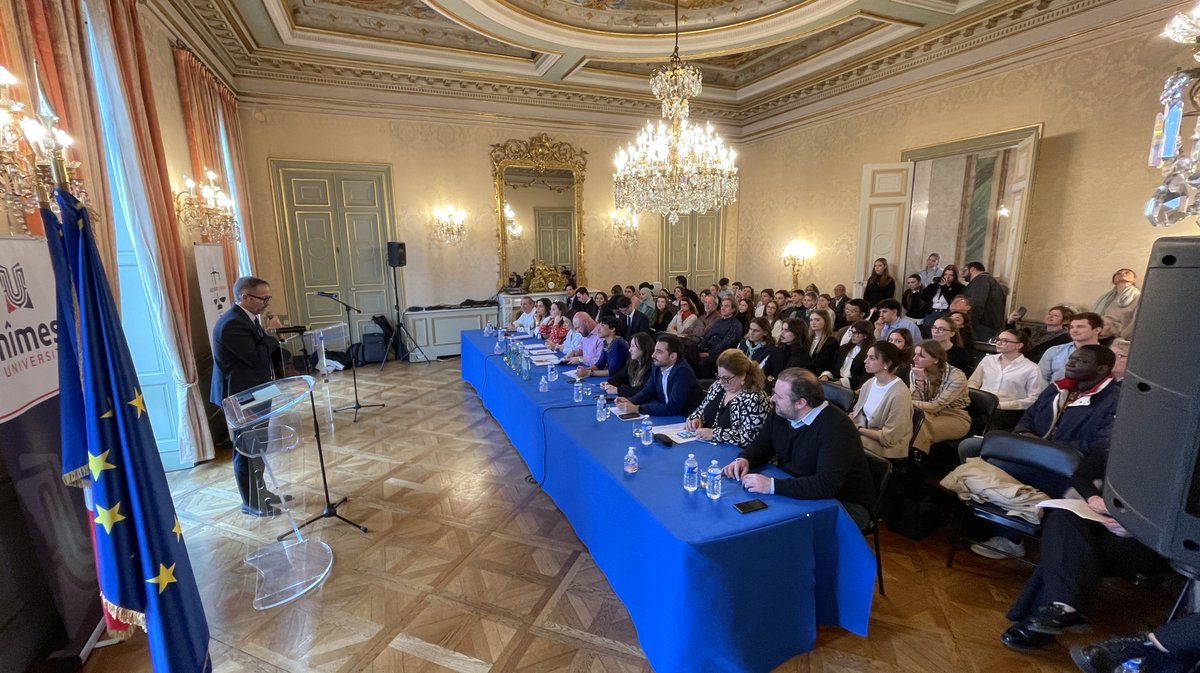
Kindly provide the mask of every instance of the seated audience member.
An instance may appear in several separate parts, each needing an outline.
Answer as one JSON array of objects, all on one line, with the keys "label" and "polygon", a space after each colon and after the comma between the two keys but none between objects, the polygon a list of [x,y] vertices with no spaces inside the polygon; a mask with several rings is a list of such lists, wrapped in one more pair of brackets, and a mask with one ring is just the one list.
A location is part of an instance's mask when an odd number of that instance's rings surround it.
[{"label": "seated audience member", "polygon": [[850,326],[859,321],[866,320],[868,315],[871,311],[871,307],[862,299],[851,299],[845,303],[842,316],[842,326],[836,334],[840,345],[845,345],[850,339]]},{"label": "seated audience member", "polygon": [[767,328],[767,320],[763,318],[756,318],[750,322],[746,337],[740,343],[738,348],[742,352],[756,364],[760,366],[774,351],[774,340]]},{"label": "seated audience member", "polygon": [[1006,615],[1013,623],[1001,636],[1002,644],[1019,651],[1033,651],[1054,643],[1056,634],[1086,627],[1083,611],[1103,577],[1113,575],[1132,576],[1138,574],[1153,575],[1167,570],[1169,565],[1164,559],[1129,534],[1109,513],[1102,496],[1102,483],[1106,474],[1107,451],[1096,451],[1085,458],[1071,479],[1071,484],[1092,511],[1103,517],[1103,523],[1087,520],[1069,511],[1057,509],[1048,510],[1042,524],[1040,561]]},{"label": "seated audience member", "polygon": [[741,323],[743,334],[748,326],[749,322],[754,316],[753,308],[746,299],[739,299],[736,305],[737,307],[736,316]]},{"label": "seated audience member", "polygon": [[594,296],[593,300],[596,306],[597,315],[595,317],[598,319],[607,315],[614,315],[614,307],[610,305],[608,295],[602,291],[597,291]]},{"label": "seated audience member", "polygon": [[798,318],[803,320],[807,320],[807,310],[804,305],[804,293],[799,290],[792,290],[789,296],[789,300],[788,304],[781,313],[782,318],[785,320],[793,318]]},{"label": "seated audience member", "polygon": [[946,318],[957,327],[961,340],[963,348],[974,358],[976,353],[976,338],[969,318],[969,314],[965,312],[955,310],[947,314]]},{"label": "seated audience member", "polygon": [[572,319],[574,331],[580,335],[578,345],[568,350],[564,350],[563,363],[570,364],[579,364],[589,367],[593,366],[601,357],[604,345],[595,321],[587,312],[576,312]]},{"label": "seated audience member", "polygon": [[674,315],[668,296],[665,291],[661,291],[655,295],[654,304],[654,312],[650,318],[650,328],[652,332],[656,333],[666,332]]},{"label": "seated audience member", "polygon": [[935,282],[943,274],[943,269],[940,265],[940,254],[936,252],[931,252],[927,258],[925,266],[918,274],[922,286],[927,286]]},{"label": "seated audience member", "polygon": [[640,299],[640,295],[639,295],[636,287],[632,285],[626,285],[623,290],[623,295],[631,301],[635,305]]},{"label": "seated audience member", "polygon": [[963,286],[958,279],[958,271],[956,265],[950,264],[945,267],[932,283],[926,284],[922,292],[922,296],[926,311],[923,326],[927,331],[932,325],[934,320],[943,317],[950,312],[950,303],[961,293]]},{"label": "seated audience member", "polygon": [[681,301],[686,295],[683,288],[680,286],[676,286],[672,292],[671,306],[674,311],[678,312],[681,306]]},{"label": "seated audience member", "polygon": [[1084,345],[1099,344],[1099,335],[1103,325],[1103,319],[1098,314],[1090,312],[1076,313],[1068,322],[1068,332],[1071,342],[1047,349],[1038,364],[1044,381],[1049,384],[1063,377],[1067,360],[1073,353]]},{"label": "seated audience member", "polygon": [[624,293],[621,284],[614,284],[610,289],[609,300],[611,301],[622,295]]},{"label": "seated audience member", "polygon": [[[874,339],[874,329],[870,322],[863,320],[857,322],[850,327],[851,339],[837,349],[833,369],[824,371],[819,378],[823,381],[832,381],[856,391],[860,389],[869,376],[865,368],[866,353]],[[899,358],[895,364],[900,363]]]},{"label": "seated audience member", "polygon": [[677,336],[665,333],[658,336],[654,345],[651,357],[655,370],[648,374],[641,390],[629,397],[619,396],[616,401],[619,408],[652,416],[680,416],[690,414],[704,397],[695,375],[683,358],[683,343]]},{"label": "seated audience member", "polygon": [[991,340],[1005,326],[1005,316],[1006,292],[1002,285],[990,274],[986,270],[985,266],[980,261],[971,261],[964,267],[963,274],[967,283],[963,290],[962,295],[970,299],[973,308],[969,315],[975,336],[983,340]]},{"label": "seated audience member", "polygon": [[877,307],[880,301],[887,299],[894,299],[896,282],[890,273],[887,260],[883,258],[879,258],[874,261],[872,271],[867,280],[863,293],[863,297],[872,307]]},{"label": "seated audience member", "polygon": [[716,320],[706,331],[698,344],[700,363],[700,376],[710,377],[715,370],[716,359],[723,351],[736,347],[744,332],[741,322],[734,312],[734,299],[726,297],[721,300],[720,309],[720,319]]},{"label": "seated audience member", "polygon": [[667,332],[695,342],[703,336],[705,329],[702,319],[697,315],[696,308],[688,296],[683,296],[680,300],[681,309],[672,319],[667,328]]},{"label": "seated audience member", "polygon": [[763,317],[766,304],[774,299],[774,291],[770,287],[759,292],[759,300],[755,308],[755,313],[754,317]]},{"label": "seated audience member", "polygon": [[922,326],[926,310],[923,297],[923,288],[918,274],[911,274],[905,280],[906,286],[902,294],[901,301],[905,316],[919,326]]},{"label": "seated audience member", "polygon": [[1133,328],[1140,302],[1141,292],[1135,285],[1137,278],[1136,273],[1130,269],[1119,269],[1111,278],[1113,289],[1100,297],[1097,301],[1093,310],[1098,315],[1111,317],[1121,325],[1121,329],[1115,336],[1130,338],[1133,332]]},{"label": "seated audience member", "polygon": [[572,325],[566,316],[566,306],[564,302],[559,301],[551,303],[546,321],[539,328],[538,336],[546,341],[552,349],[563,342]]},{"label": "seated audience member", "polygon": [[753,287],[749,285],[743,285],[740,298],[744,300],[753,308],[755,300],[755,292]]},{"label": "seated audience member", "polygon": [[868,347],[865,363],[866,371],[872,376],[863,383],[850,417],[858,428],[864,448],[884,458],[893,459],[907,458],[912,439],[913,409],[910,389],[893,373],[900,359],[900,350],[889,342],[881,341]]},{"label": "seated audience member", "polygon": [[939,343],[946,352],[949,364],[958,368],[968,375],[973,372],[975,365],[974,356],[963,347],[964,342],[956,324],[947,318],[940,318],[935,320],[930,329],[931,338]]},{"label": "seated audience member", "polygon": [[1114,354],[1115,362],[1113,366],[1112,375],[1115,382],[1122,382],[1125,376],[1131,344],[1129,339],[1119,338],[1114,340],[1110,347]]},{"label": "seated audience member", "polygon": [[[725,476],[739,480],[747,491],[758,494],[770,494],[802,499],[838,499],[860,529],[869,520],[869,508],[875,499],[875,490],[864,451],[856,427],[846,414],[826,401],[822,386],[810,371],[794,368],[780,372],[773,394],[774,414],[769,414],[761,432],[723,471]],[[774,459],[789,478],[775,479],[749,471]]]},{"label": "seated audience member", "polygon": [[1200,612],[1179,617],[1147,634],[1134,636],[1116,637],[1090,645],[1071,647],[1070,652],[1071,658],[1078,668],[1085,673],[1111,673],[1119,671],[1134,670],[1144,673],[1179,673],[1195,670],[1200,663]]},{"label": "seated audience member", "polygon": [[535,331],[537,321],[534,302],[531,298],[526,296],[520,299],[520,310],[509,324],[507,328],[527,333],[531,333]]},{"label": "seated audience member", "polygon": [[819,288],[814,283],[810,283],[805,286],[804,290],[805,294],[811,293],[815,296],[819,296],[820,292]]},{"label": "seated audience member", "polygon": [[577,314],[568,311],[567,316],[568,323],[570,327],[565,336],[561,342],[549,342],[548,345],[554,350],[560,351],[564,354],[580,348],[582,341],[582,336],[575,325],[574,316]]},{"label": "seated audience member", "polygon": [[782,328],[783,319],[782,319],[778,303],[772,299],[764,305],[763,317],[770,326],[769,332],[775,340],[777,339]]},{"label": "seated audience member", "polygon": [[602,342],[602,351],[597,361],[592,365],[580,365],[576,371],[577,379],[593,375],[607,377],[615,374],[623,368],[629,355],[629,348],[628,343],[618,335],[618,319],[611,315],[606,315],[598,321],[597,326],[598,334]]},{"label": "seated audience member", "polygon": [[827,294],[819,294],[816,301],[816,308],[820,310],[828,310],[832,313],[831,303],[830,305],[831,296]]},{"label": "seated audience member", "polygon": [[647,377],[653,369],[651,358],[652,351],[654,347],[654,339],[645,331],[634,334],[628,341],[628,357],[623,368],[610,376],[601,386],[606,394],[629,398],[640,391],[644,385]]},{"label": "seated audience member", "polygon": [[655,310],[655,299],[653,289],[649,284],[642,283],[638,291],[640,299],[635,309],[649,320],[652,316]]},{"label": "seated audience member", "polygon": [[629,297],[619,297],[614,302],[616,310],[616,315],[619,324],[618,333],[621,337],[627,340],[634,334],[649,331],[649,319],[636,309]]},{"label": "seated audience member", "polygon": [[809,350],[810,354],[810,360],[807,368],[818,376],[823,372],[833,369],[839,346],[838,342],[833,333],[834,318],[830,310],[816,308],[809,312],[809,323],[811,339]]},{"label": "seated audience member", "polygon": [[795,368],[807,368],[811,360],[810,348],[811,340],[810,330],[807,322],[796,318],[784,320],[784,325],[776,348],[763,366],[768,383],[768,388],[772,387],[779,374],[786,369]]},{"label": "seated audience member", "polygon": [[776,303],[780,313],[780,319],[784,319],[783,314],[790,306],[787,292],[781,289],[782,290],[776,290],[773,298]]},{"label": "seated audience member", "polygon": [[898,300],[892,299],[884,299],[875,305],[878,317],[875,323],[876,329],[876,339],[881,340],[886,340],[888,334],[895,329],[904,328],[909,330],[914,336],[920,332],[916,324],[907,318],[901,316],[901,306]]},{"label": "seated audience member", "polygon": [[703,306],[704,312],[702,316],[702,320],[705,332],[721,317],[719,308],[720,298],[715,295],[706,295],[703,299]]},{"label": "seated audience member", "polygon": [[733,296],[733,289],[730,285],[729,279],[723,276],[718,282],[718,288],[716,292],[716,296],[718,303],[720,299],[729,296]]},{"label": "seated audience member", "polygon": [[1038,367],[1021,354],[1026,338],[1024,333],[1014,330],[1003,330],[995,341],[997,353],[983,358],[968,380],[969,387],[995,394],[1000,402],[992,418],[991,429],[1009,431],[1015,426],[1023,414],[1036,400],[1046,385],[1042,379]]},{"label": "seated audience member", "polygon": [[836,284],[833,289],[833,293],[830,300],[830,308],[834,311],[837,323],[840,327],[846,320],[843,314],[845,307],[850,299],[847,295],[845,286],[842,284]]},{"label": "seated audience member", "polygon": [[913,335],[906,329],[903,328],[892,331],[889,335],[887,340],[894,345],[900,350],[900,360],[895,372],[905,385],[909,385],[915,343]]},{"label": "seated audience member", "polygon": [[685,275],[676,275],[675,280],[676,284],[682,288],[684,293],[692,302],[694,307],[698,307],[701,305],[700,298],[695,291],[689,289],[688,280]]},{"label": "seated audience member", "polygon": [[762,390],[765,382],[762,370],[739,350],[731,349],[722,353],[717,360],[717,378],[704,399],[688,418],[686,424],[687,429],[694,430],[701,440],[732,444],[743,448],[758,435],[771,408],[770,397]]},{"label": "seated audience member", "polygon": [[534,312],[535,324],[533,334],[540,337],[542,336],[543,326],[548,325],[550,321],[550,311],[552,304],[549,298],[538,298],[534,305]]},{"label": "seated audience member", "polygon": [[[1067,326],[1074,315],[1074,311],[1068,307],[1059,305],[1049,309],[1044,318],[1044,325],[1040,325],[1029,331],[1029,339],[1023,351],[1027,358],[1036,363],[1040,363],[1045,351],[1052,347],[1069,343],[1071,339],[1068,332]],[[1014,328],[1018,315],[1014,312],[1010,317],[1009,328]]]},{"label": "seated audience member", "polygon": [[583,312],[589,315],[594,320],[597,316],[598,312],[598,308],[586,287],[578,287],[575,291],[573,304],[570,308],[576,313]]},{"label": "seated audience member", "polygon": [[1119,320],[1108,315],[1102,315],[1102,327],[1098,337],[1098,341],[1101,345],[1110,346],[1113,342],[1122,332],[1122,324]]},{"label": "seated audience member", "polygon": [[910,379],[913,407],[924,412],[924,421],[913,441],[913,446],[927,454],[932,444],[941,441],[959,439],[966,435],[970,427],[970,418],[966,410],[969,403],[966,376],[958,369],[948,364],[945,352],[936,341],[926,340],[915,346]]}]

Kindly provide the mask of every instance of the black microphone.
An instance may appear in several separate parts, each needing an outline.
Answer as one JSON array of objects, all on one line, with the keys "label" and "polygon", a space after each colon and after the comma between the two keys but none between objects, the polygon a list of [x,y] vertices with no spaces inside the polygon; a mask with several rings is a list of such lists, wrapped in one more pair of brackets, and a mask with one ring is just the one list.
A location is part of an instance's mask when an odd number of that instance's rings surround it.
[{"label": "black microphone", "polygon": [[337,298],[339,293],[331,292],[317,291],[308,293],[310,295],[312,295],[329,298]]}]

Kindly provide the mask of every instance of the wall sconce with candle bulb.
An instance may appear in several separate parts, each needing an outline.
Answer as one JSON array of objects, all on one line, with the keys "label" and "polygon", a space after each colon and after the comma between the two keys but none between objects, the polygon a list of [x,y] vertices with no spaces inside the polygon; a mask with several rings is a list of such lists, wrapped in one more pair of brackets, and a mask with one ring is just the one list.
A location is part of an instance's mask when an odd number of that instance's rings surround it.
[{"label": "wall sconce with candle bulb", "polygon": [[799,288],[799,269],[805,265],[808,258],[812,256],[813,251],[810,245],[799,240],[792,240],[785,247],[783,254],[783,266],[791,268],[792,278],[792,283],[791,288]]},{"label": "wall sconce with candle bulb", "polygon": [[466,213],[453,205],[437,206],[433,211],[434,227],[431,234],[435,241],[445,244],[454,245],[460,245],[465,238],[465,221]]}]

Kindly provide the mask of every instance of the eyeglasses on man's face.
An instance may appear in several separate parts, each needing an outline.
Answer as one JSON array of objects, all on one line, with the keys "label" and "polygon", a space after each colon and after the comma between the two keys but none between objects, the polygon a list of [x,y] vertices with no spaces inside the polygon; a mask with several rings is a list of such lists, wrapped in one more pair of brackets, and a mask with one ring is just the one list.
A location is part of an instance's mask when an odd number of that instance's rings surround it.
[{"label": "eyeglasses on man's face", "polygon": [[248,293],[245,295],[264,302],[270,302],[272,298],[272,295],[260,296]]}]

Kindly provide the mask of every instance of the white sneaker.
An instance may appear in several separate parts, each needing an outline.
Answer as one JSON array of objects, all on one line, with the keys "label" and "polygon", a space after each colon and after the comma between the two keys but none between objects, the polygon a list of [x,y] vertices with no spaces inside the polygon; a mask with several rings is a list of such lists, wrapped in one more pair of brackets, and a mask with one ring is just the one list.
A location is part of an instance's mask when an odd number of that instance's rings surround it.
[{"label": "white sneaker", "polygon": [[1009,557],[999,552],[1002,551],[1013,557],[1022,558],[1025,556],[1026,552],[1023,542],[1014,542],[1006,538],[999,536],[994,536],[982,544],[972,544],[969,549],[979,556],[991,559],[1001,559]]}]

